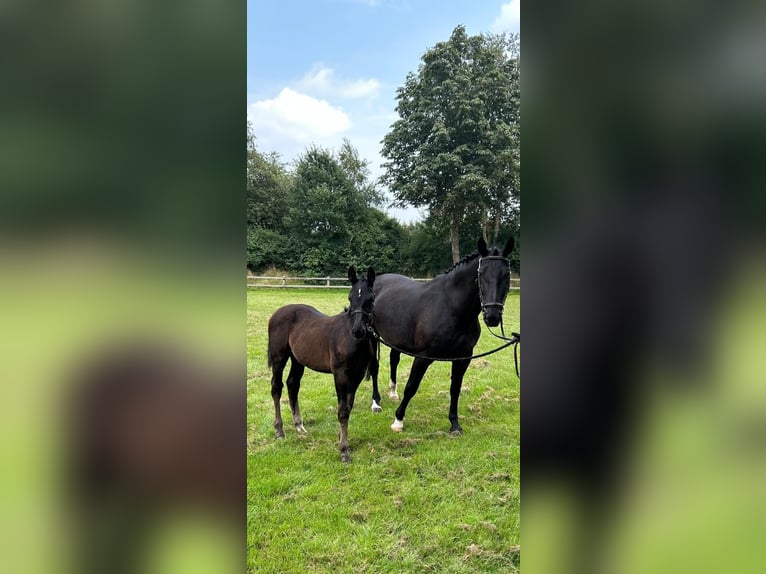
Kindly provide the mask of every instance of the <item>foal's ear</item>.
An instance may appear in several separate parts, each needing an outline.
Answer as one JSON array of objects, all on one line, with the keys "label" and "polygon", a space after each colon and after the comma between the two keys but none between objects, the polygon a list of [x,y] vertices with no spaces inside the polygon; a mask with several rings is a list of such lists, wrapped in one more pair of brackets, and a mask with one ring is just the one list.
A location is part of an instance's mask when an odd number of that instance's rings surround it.
[{"label": "foal's ear", "polygon": [[513,236],[511,236],[508,240],[506,244],[502,253],[503,257],[508,257],[509,254],[513,251],[514,245],[515,244]]},{"label": "foal's ear", "polygon": [[479,254],[483,257],[488,255],[488,250],[487,245],[484,239],[480,238],[478,241],[478,250]]},{"label": "foal's ear", "polygon": [[374,283],[375,277],[376,277],[374,269],[371,265],[367,271],[367,278],[368,288],[372,288]]},{"label": "foal's ear", "polygon": [[348,279],[352,286],[358,281],[358,278],[354,267],[350,266],[348,270]]}]

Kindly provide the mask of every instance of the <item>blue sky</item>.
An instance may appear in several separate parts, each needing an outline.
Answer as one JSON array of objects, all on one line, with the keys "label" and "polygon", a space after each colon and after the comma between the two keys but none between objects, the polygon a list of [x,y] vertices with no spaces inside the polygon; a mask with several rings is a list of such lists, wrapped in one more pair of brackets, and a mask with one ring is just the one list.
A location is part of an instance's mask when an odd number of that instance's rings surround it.
[{"label": "blue sky", "polygon": [[[380,142],[395,120],[395,93],[409,72],[416,72],[423,53],[438,42],[447,40],[455,26],[462,23],[470,34],[519,30],[520,0],[283,0],[247,0],[247,116],[254,126],[258,147],[262,152],[277,151],[285,162],[291,162],[311,144],[336,150],[345,136],[370,163],[373,178],[381,174]],[[421,217],[417,209],[391,209],[387,212],[404,222]]]}]

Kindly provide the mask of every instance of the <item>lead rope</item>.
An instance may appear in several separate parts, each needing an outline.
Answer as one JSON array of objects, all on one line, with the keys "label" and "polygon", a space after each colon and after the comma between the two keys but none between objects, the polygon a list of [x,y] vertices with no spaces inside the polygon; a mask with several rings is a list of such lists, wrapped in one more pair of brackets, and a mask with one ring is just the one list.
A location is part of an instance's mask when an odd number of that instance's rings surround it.
[{"label": "lead rope", "polygon": [[510,339],[499,347],[489,351],[467,357],[445,358],[437,358],[406,351],[386,342],[377,332],[372,325],[368,325],[368,329],[373,336],[374,337],[383,344],[403,354],[417,358],[420,358],[433,361],[443,361],[447,362],[451,361],[470,360],[483,357],[497,352],[514,344],[516,340]]},{"label": "lead rope", "polygon": [[497,338],[507,342],[508,345],[513,344],[514,346],[514,362],[517,376],[520,380],[520,375],[518,359],[518,346],[520,342],[520,333],[516,332],[511,332],[511,336],[510,338],[505,335],[502,315],[501,317],[500,321],[501,335],[495,334],[488,326],[487,328],[490,333]]}]

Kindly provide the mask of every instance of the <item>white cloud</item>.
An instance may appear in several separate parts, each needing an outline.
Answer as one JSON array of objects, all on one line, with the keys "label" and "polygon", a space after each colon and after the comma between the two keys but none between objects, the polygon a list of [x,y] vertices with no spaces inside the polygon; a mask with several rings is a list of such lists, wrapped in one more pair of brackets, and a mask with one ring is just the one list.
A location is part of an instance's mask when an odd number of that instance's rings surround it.
[{"label": "white cloud", "polygon": [[501,14],[496,17],[490,28],[491,32],[495,33],[510,32],[516,33],[520,31],[520,0],[511,0],[501,6]]},{"label": "white cloud", "polygon": [[318,99],[285,87],[276,98],[258,101],[251,104],[248,110],[248,118],[252,123],[257,137],[266,141],[287,140],[304,144],[322,141],[347,131],[353,126],[349,116],[342,108],[333,106],[323,99]]},{"label": "white cloud", "polygon": [[304,91],[329,96],[352,99],[373,97],[378,94],[380,87],[380,82],[374,78],[355,80],[337,80],[333,69],[316,64],[313,69],[296,85]]}]

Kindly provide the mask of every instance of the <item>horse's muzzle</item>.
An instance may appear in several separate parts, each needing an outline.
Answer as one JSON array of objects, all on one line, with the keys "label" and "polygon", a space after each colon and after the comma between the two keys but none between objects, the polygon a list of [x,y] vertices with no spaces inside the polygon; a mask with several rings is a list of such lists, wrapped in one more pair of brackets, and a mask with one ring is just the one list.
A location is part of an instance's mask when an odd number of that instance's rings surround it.
[{"label": "horse's muzzle", "polygon": [[498,310],[491,309],[484,312],[483,316],[485,324],[489,327],[496,327],[500,324],[502,316],[502,312]]}]

